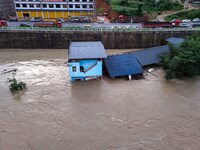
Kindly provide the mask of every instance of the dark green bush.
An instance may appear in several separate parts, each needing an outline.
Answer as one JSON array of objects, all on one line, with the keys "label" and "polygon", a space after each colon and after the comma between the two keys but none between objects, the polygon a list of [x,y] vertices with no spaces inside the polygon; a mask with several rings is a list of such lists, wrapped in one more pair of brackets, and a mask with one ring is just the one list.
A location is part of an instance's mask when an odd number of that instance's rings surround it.
[{"label": "dark green bush", "polygon": [[19,82],[13,77],[12,79],[8,79],[8,83],[9,81],[10,83],[9,87],[11,92],[13,92],[27,88],[26,87],[26,83],[24,82]]}]

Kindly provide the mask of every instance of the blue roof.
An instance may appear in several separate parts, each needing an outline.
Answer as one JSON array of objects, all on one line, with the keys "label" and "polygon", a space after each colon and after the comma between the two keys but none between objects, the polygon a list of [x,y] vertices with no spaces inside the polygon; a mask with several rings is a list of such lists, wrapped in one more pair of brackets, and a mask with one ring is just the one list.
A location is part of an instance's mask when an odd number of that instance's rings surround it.
[{"label": "blue roof", "polygon": [[103,58],[107,58],[106,52],[104,47],[102,43],[99,41],[97,42],[71,42],[69,49],[69,54],[68,52],[69,56],[68,55],[69,59],[92,59]]},{"label": "blue roof", "polygon": [[130,52],[130,53],[134,54],[134,55],[142,66],[150,65],[152,64],[156,64],[160,62],[160,57],[161,55],[169,52],[169,48],[168,45],[164,45],[164,46],[155,47],[142,50]]},{"label": "blue roof", "polygon": [[184,39],[182,38],[171,37],[165,40],[171,44],[176,45],[182,44],[180,43],[184,42]]},{"label": "blue roof", "polygon": [[108,56],[105,60],[105,64],[107,69],[110,76],[111,77],[115,77],[128,75],[141,74],[143,73],[143,70],[141,66],[133,54],[129,53],[130,54],[124,54]]}]

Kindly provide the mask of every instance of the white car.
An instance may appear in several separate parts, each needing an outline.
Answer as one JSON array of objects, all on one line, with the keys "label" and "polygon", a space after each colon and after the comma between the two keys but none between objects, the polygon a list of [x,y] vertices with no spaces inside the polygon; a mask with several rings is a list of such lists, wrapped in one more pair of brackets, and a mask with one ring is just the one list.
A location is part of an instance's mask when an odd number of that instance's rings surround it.
[{"label": "white car", "polygon": [[192,26],[186,23],[180,23],[180,27],[185,28],[191,28]]},{"label": "white car", "polygon": [[98,20],[99,25],[100,24],[104,24],[104,20],[102,19],[100,20]]},{"label": "white car", "polygon": [[196,18],[191,21],[193,22],[200,22],[200,19],[198,18]]},{"label": "white car", "polygon": [[182,20],[183,23],[188,23],[192,21],[188,19],[187,19]]}]

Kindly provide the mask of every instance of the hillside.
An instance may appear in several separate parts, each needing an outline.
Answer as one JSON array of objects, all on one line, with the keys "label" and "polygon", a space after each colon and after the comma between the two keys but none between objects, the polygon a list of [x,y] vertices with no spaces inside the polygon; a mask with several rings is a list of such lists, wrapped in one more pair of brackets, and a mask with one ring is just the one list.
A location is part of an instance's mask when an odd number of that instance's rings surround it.
[{"label": "hillside", "polygon": [[121,14],[129,16],[134,16],[151,15],[164,12],[165,11],[169,11],[174,10],[172,11],[182,10],[183,8],[183,6],[181,2],[176,2],[164,0],[160,0],[159,2],[156,2],[156,0],[98,0],[96,1],[97,7],[97,13],[103,14],[101,13],[107,13],[109,18],[115,17]]}]

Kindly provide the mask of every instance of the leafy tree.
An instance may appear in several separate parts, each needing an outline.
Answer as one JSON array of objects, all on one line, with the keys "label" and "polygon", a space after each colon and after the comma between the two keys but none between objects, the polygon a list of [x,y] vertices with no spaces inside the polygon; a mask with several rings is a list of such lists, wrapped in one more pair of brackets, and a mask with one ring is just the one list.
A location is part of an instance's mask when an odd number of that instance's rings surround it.
[{"label": "leafy tree", "polygon": [[177,47],[170,45],[170,53],[163,56],[162,57],[162,62],[164,70],[166,70],[166,76],[165,76],[167,80],[172,80],[170,79],[178,78],[180,79],[186,76],[191,77],[195,76],[200,75],[200,38],[199,33],[196,33],[186,39],[181,45]]}]

